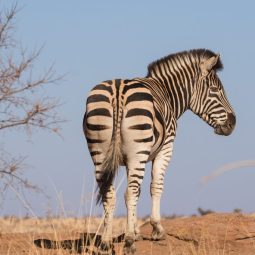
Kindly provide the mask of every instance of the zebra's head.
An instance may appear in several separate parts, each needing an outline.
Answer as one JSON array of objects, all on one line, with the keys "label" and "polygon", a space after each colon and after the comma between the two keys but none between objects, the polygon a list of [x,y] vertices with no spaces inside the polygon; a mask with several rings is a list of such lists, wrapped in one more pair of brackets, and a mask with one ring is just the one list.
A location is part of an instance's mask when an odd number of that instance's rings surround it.
[{"label": "zebra's head", "polygon": [[220,56],[215,54],[214,56],[209,57],[200,59],[199,68],[199,74],[195,83],[190,103],[190,109],[196,114],[213,127],[216,134],[226,136],[231,134],[234,129],[236,123],[236,119],[235,114],[227,99],[223,86],[217,74],[217,70],[223,68],[222,64],[220,60]]}]

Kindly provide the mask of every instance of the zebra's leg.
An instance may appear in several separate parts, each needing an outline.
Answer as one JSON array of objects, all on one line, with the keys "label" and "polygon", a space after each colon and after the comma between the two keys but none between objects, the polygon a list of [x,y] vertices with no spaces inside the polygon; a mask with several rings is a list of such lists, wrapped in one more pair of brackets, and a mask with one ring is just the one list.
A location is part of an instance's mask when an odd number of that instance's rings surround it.
[{"label": "zebra's leg", "polygon": [[[135,246],[134,242],[139,238],[139,230],[137,226],[137,205],[140,194],[140,187],[142,183],[145,171],[145,165],[148,159],[150,151],[152,146],[153,138],[151,142],[147,142],[148,138],[142,138],[142,142],[135,143],[133,148],[129,148],[129,153],[126,161],[127,173],[127,188],[125,194],[125,201],[127,209],[127,227],[125,235],[125,254],[132,254],[135,250]],[[140,137],[143,137],[140,133]],[[132,140],[134,138],[131,136]]]},{"label": "zebra's leg", "polygon": [[100,165],[96,165],[96,179],[98,183],[99,189],[99,191],[102,195],[102,202],[104,210],[104,227],[101,241],[100,248],[102,252],[103,255],[104,253],[105,252],[110,251],[112,247],[112,228],[114,209],[115,211],[116,196],[114,186],[111,184],[109,187],[103,188],[102,187],[103,178],[104,176],[101,170]]},{"label": "zebra's leg", "polygon": [[140,161],[136,161],[138,162],[133,162],[128,164],[127,167],[128,183],[125,195],[125,199],[127,210],[127,227],[125,235],[125,254],[133,253],[135,251],[135,247],[134,242],[139,239],[139,232],[140,232],[137,226],[137,205],[138,199],[140,195],[140,187],[142,183],[143,177],[144,177],[145,163],[140,163]]},{"label": "zebra's leg", "polygon": [[97,145],[93,145],[93,149],[90,150],[95,167],[95,175],[97,183],[99,188],[99,192],[102,196],[102,202],[104,210],[104,228],[102,236],[100,248],[101,250],[101,254],[107,253],[107,251],[111,253],[112,241],[112,227],[113,215],[115,207],[116,198],[114,186],[110,183],[106,186],[104,185],[105,181],[105,171],[102,167],[105,157],[106,152],[110,145],[110,141],[105,141],[105,142]]},{"label": "zebra's leg", "polygon": [[135,239],[136,241],[141,240],[142,240],[142,237],[140,233],[140,228],[137,223],[137,217],[136,215],[135,222]]},{"label": "zebra's leg", "polygon": [[116,195],[115,190],[113,185],[111,185],[107,191],[103,196],[103,200],[104,214],[104,231],[102,237],[101,249],[106,250],[110,249],[112,245],[112,228],[114,209],[115,211]]},{"label": "zebra's leg", "polygon": [[[125,164],[127,168],[127,187],[125,195],[125,199],[127,210],[127,227],[125,237],[125,254],[133,253],[135,249],[134,243],[138,236],[139,232],[137,226],[137,221],[136,210],[138,200],[140,193],[140,186],[144,177],[145,165],[149,157],[153,145],[155,141],[153,130],[153,123],[154,111],[152,97],[149,90],[142,86],[140,92],[133,96],[127,92],[127,105],[124,107],[122,124],[121,128],[122,148],[122,152],[125,159]],[[142,98],[137,99],[138,94]]]},{"label": "zebra's leg", "polygon": [[160,214],[160,201],[163,190],[165,172],[172,155],[173,143],[173,142],[166,144],[161,150],[156,157],[153,162],[152,169],[152,178],[150,190],[151,190],[152,204],[151,218],[150,221],[153,228],[152,233],[152,239],[155,240],[160,240],[165,238],[165,232],[160,222],[161,217]]}]

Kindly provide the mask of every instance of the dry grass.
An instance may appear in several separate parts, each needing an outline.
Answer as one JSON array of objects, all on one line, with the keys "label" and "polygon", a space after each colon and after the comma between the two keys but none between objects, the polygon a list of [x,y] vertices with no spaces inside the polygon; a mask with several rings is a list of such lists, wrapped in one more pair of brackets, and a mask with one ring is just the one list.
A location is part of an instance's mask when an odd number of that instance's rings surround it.
[{"label": "dry grass", "polygon": [[[5,254],[9,255],[20,254],[30,254],[28,255],[37,254],[44,255],[59,254],[70,254],[70,247],[66,250],[61,247],[55,247],[56,249],[37,248],[33,240],[44,239],[58,241],[66,240],[66,243],[68,246],[73,245],[73,249],[72,254],[89,254],[83,250],[79,250],[75,245],[74,240],[80,240],[84,233],[96,233],[100,235],[102,232],[102,219],[90,217],[88,218],[44,218],[40,219],[36,218],[28,218],[6,217],[4,218],[0,218],[0,255]],[[115,218],[113,224],[114,227],[113,234],[115,236],[119,235],[125,231],[126,223],[126,218],[121,217],[119,218]],[[141,224],[145,221],[139,220],[139,224]],[[68,241],[67,240],[72,240],[72,242]],[[90,248],[93,249],[92,245]]]},{"label": "dry grass", "polygon": [[[4,234],[5,233],[13,234],[16,233],[20,234],[21,233],[34,233],[38,234],[43,233],[47,233],[62,232],[66,230],[72,230],[72,232],[82,233],[87,231],[89,227],[91,232],[97,232],[101,233],[101,228],[99,228],[100,224],[102,226],[102,218],[92,218],[94,217],[86,218],[40,218],[42,219],[36,218],[27,218],[7,217],[4,218],[0,218],[0,233]],[[120,218],[114,218],[114,230],[115,234],[125,231],[126,219],[122,217]],[[87,225],[90,224],[90,226]]]},{"label": "dry grass", "polygon": [[[139,221],[142,226],[142,232],[144,240],[136,243],[137,250],[139,255],[146,254],[166,254],[175,255],[179,254],[196,255],[228,255],[241,254],[239,250],[246,249],[244,255],[255,254],[255,226],[254,215],[230,214],[218,214],[214,213],[201,217],[186,217],[171,219],[164,218],[162,222],[167,231],[167,239],[163,241],[153,242],[150,239],[151,227],[147,220]],[[86,255],[93,253],[83,250],[77,249],[77,244],[73,241],[81,238],[81,233],[87,232],[89,223],[91,232],[101,232],[100,226],[102,220],[99,218],[85,218],[81,219],[73,218],[59,218],[39,219],[27,218],[21,219],[13,217],[7,218],[0,218],[0,255],[28,254],[49,255],[55,255],[78,254]],[[58,241],[65,240],[70,240],[68,249],[64,249],[60,247],[60,243],[55,244],[55,249],[40,248],[33,244],[35,239],[45,239]],[[126,218],[114,218],[114,236],[124,232],[126,223]],[[116,254],[123,254],[123,243],[115,245]],[[91,245],[89,249],[97,250]]]}]

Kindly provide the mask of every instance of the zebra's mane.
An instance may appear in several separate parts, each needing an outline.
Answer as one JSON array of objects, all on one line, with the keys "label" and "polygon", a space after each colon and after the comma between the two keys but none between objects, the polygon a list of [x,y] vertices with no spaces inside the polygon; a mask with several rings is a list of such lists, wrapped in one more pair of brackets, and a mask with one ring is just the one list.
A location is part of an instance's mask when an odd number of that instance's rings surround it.
[{"label": "zebra's mane", "polygon": [[[149,76],[154,69],[162,64],[169,62],[177,58],[184,58],[189,60],[189,62],[193,62],[193,60],[196,60],[200,62],[200,61],[208,59],[214,56],[217,56],[217,54],[210,50],[206,49],[192,49],[192,50],[171,54],[153,62],[148,65],[148,72],[147,76]],[[212,68],[216,71],[221,70],[223,69],[223,65],[219,57],[217,64]]]}]

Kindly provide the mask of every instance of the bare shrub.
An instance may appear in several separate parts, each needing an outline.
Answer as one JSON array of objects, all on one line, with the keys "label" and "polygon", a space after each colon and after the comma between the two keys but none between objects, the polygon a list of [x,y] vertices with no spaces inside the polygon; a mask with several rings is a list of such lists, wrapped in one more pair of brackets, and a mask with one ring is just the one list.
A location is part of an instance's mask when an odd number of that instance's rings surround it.
[{"label": "bare shrub", "polygon": [[[60,124],[64,121],[55,110],[59,105],[58,99],[48,96],[47,87],[57,83],[62,77],[57,77],[51,65],[41,76],[35,68],[36,63],[41,52],[41,49],[29,52],[21,47],[21,43],[14,38],[16,16],[18,12],[17,4],[15,4],[7,10],[4,9],[0,10],[0,130],[0,134],[3,138],[7,131],[11,131],[18,130],[30,136],[35,129],[46,130],[58,134],[60,130]],[[10,188],[14,189],[22,187],[36,189],[37,187],[33,185],[24,177],[23,173],[26,168],[25,161],[25,157],[15,157],[4,149],[2,144],[0,144],[0,194],[4,195],[4,191]]]}]

